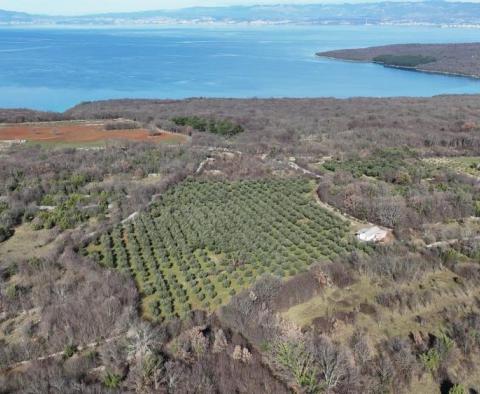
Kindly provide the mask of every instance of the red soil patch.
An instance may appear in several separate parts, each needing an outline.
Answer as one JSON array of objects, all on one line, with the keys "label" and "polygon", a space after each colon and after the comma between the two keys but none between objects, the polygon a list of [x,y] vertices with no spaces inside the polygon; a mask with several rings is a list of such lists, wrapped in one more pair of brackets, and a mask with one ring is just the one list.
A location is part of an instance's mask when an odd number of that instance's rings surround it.
[{"label": "red soil patch", "polygon": [[14,124],[0,125],[0,140],[7,141],[22,140],[38,142],[66,143],[70,142],[75,143],[82,143],[99,142],[109,140],[121,140],[142,141],[182,143],[186,141],[186,137],[182,135],[167,132],[163,132],[153,135],[146,129],[124,130],[105,130],[104,125],[100,123],[70,123],[47,123],[25,124]]}]

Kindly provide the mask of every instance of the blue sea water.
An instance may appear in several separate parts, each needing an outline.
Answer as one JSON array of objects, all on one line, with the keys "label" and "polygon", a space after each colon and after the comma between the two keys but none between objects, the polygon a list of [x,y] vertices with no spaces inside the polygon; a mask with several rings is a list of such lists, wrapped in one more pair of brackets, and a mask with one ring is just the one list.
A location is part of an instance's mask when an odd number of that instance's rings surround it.
[{"label": "blue sea water", "polygon": [[359,96],[427,96],[458,93],[480,93],[480,80],[437,75],[385,68],[378,65],[337,61],[314,57],[317,51],[388,44],[417,42],[430,43],[480,41],[480,31],[475,29],[421,27],[359,26],[276,26],[254,27],[249,26],[195,27],[162,26],[153,28],[63,29],[57,28],[0,28],[0,107],[26,107],[45,110],[64,110],[82,101],[116,98],[250,97],[323,97],[328,96],[341,98]]}]

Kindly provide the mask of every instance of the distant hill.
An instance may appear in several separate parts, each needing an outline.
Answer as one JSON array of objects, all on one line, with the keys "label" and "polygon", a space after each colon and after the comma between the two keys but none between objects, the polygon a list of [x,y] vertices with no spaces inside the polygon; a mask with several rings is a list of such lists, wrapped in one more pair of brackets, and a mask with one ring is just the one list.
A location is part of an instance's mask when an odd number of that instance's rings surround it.
[{"label": "distant hill", "polygon": [[34,16],[26,13],[15,12],[3,10],[0,10],[0,23],[21,23],[30,22],[34,20],[35,18]]},{"label": "distant hill", "polygon": [[453,74],[477,78],[480,78],[480,43],[466,43],[464,44],[404,44],[355,49],[349,49],[317,53],[318,56],[329,57],[344,60],[373,62],[382,64],[386,66],[412,69],[420,71]]},{"label": "distant hill", "polygon": [[480,25],[480,3],[447,2],[441,1],[426,1],[424,2],[388,2],[353,4],[276,5],[239,6],[225,7],[198,7],[175,10],[165,10],[130,13],[113,13],[70,17],[62,16],[46,16],[4,11],[0,11],[0,24],[41,24],[72,25],[85,24],[96,25],[186,23],[255,23],[278,24],[382,24],[422,24],[445,25]]}]

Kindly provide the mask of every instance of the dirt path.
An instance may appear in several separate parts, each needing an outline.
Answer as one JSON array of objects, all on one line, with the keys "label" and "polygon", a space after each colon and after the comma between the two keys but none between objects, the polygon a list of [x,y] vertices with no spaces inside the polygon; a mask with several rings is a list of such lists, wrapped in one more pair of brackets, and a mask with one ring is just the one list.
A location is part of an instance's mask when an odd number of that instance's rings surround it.
[{"label": "dirt path", "polygon": [[299,171],[306,175],[309,175],[314,177],[317,179],[322,179],[322,176],[315,173],[311,171],[310,170],[300,166],[293,161],[289,160],[287,164],[289,167],[297,171]]},{"label": "dirt path", "polygon": [[442,241],[435,242],[430,244],[426,245],[427,248],[432,248],[436,247],[453,245],[454,244],[463,241],[469,241],[480,240],[480,236],[476,236],[474,237],[470,237],[458,239],[453,239]]},{"label": "dirt path", "polygon": [[182,145],[186,143],[188,143],[192,141],[192,137],[186,134],[178,133],[159,128],[155,126],[155,131],[161,134],[168,135],[172,137],[175,137],[179,139],[183,139],[184,140],[180,143],[171,145]]},{"label": "dirt path", "polygon": [[[18,362],[4,368],[0,369],[0,373],[6,373],[29,365],[35,362],[39,362],[47,360],[56,358],[63,357],[65,351],[60,351],[43,356],[31,359]],[[112,342],[121,338],[125,335],[123,334],[118,334],[118,335],[111,337],[105,339],[101,341],[92,342],[82,346],[78,346],[76,353],[77,354],[86,350],[94,348]]]},{"label": "dirt path", "polygon": [[206,165],[209,163],[214,161],[214,159],[209,157],[207,158],[201,162],[197,169],[196,168],[195,174],[197,175],[201,173]]}]

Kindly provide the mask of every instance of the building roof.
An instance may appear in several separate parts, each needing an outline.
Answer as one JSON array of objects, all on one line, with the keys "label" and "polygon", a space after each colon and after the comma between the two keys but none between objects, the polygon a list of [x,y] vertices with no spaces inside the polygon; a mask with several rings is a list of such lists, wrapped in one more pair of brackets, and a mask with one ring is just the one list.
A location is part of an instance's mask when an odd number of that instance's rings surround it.
[{"label": "building roof", "polygon": [[360,230],[356,233],[358,239],[367,242],[377,242],[381,241],[386,238],[389,232],[388,230],[380,228],[381,227],[375,226],[371,226],[373,227],[364,228]]}]

